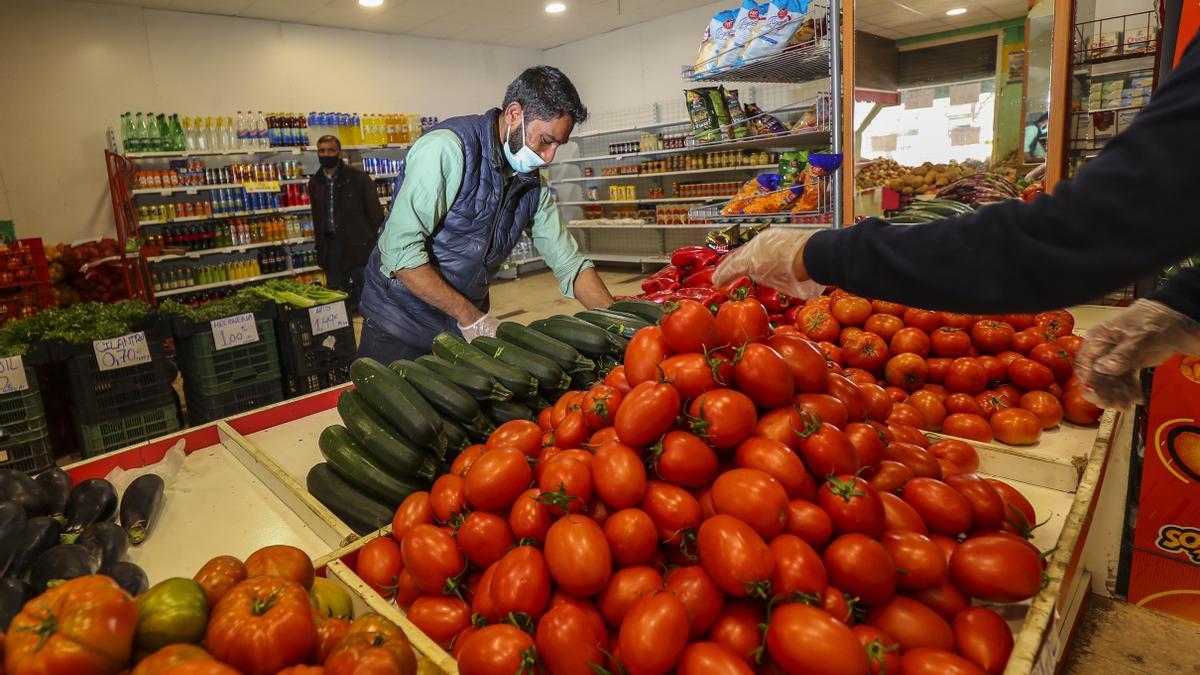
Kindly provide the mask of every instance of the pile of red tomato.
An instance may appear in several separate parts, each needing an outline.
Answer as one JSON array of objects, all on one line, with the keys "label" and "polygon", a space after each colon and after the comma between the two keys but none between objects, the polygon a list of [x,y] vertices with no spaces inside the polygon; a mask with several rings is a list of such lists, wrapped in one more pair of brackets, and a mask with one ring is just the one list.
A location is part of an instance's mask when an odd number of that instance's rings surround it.
[{"label": "pile of red tomato", "polygon": [[657,325],[634,335],[621,366],[587,391],[568,392],[533,422],[519,420],[500,425],[486,443],[466,449],[428,491],[411,494],[395,513],[390,537],[375,538],[360,551],[355,569],[375,590],[394,599],[415,625],[454,656],[463,675],[522,672],[593,673],[592,666],[625,673],[905,673],[909,675],[1001,673],[1014,639],[1003,617],[983,603],[1020,603],[1042,588],[1044,561],[1028,537],[1038,518],[1030,502],[1009,484],[977,475],[979,457],[969,444],[952,438],[931,444],[917,426],[897,419],[894,398],[878,384],[856,382],[794,329],[772,331],[762,303],[750,299],[725,302],[715,314],[695,301],[682,301]]},{"label": "pile of red tomato", "polygon": [[870,300],[838,290],[798,307],[792,325],[776,328],[776,333],[797,334],[815,343],[826,356],[830,368],[858,384],[869,400],[882,399],[881,388],[895,403],[889,420],[974,440],[1026,445],[1038,441],[1042,431],[1057,427],[1063,419],[1082,426],[1096,423],[1103,411],[1085,400],[1073,374],[1074,356],[1083,339],[1072,334],[1074,319],[1067,310],[987,317],[930,311],[877,300]]}]

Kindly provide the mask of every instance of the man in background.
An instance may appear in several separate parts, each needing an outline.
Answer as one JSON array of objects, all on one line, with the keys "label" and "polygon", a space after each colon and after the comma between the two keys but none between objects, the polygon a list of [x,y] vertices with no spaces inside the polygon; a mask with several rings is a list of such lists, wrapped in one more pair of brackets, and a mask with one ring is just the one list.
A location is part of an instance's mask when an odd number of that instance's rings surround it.
[{"label": "man in background", "polygon": [[314,233],[318,262],[325,272],[329,287],[349,293],[350,308],[357,307],[363,286],[365,265],[375,245],[383,220],[383,212],[372,177],[344,162],[339,138],[326,134],[318,140],[317,149],[320,168],[310,179],[308,185],[314,225]]}]

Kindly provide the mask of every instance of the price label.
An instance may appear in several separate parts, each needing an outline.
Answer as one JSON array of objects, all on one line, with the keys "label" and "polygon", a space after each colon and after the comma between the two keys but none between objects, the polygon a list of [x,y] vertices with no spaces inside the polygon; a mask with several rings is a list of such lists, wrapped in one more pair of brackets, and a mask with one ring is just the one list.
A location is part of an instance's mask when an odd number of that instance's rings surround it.
[{"label": "price label", "polygon": [[279,181],[276,180],[272,181],[244,181],[243,188],[246,192],[255,193],[278,192],[281,190]]},{"label": "price label", "polygon": [[28,381],[21,356],[13,356],[0,358],[0,394],[6,394],[29,390]]},{"label": "price label", "polygon": [[251,344],[259,341],[255,318],[251,312],[239,315],[210,321],[214,342],[214,348],[218,351],[232,347]]},{"label": "price label", "polygon": [[349,321],[344,300],[314,307],[309,309],[310,322],[313,335],[320,335],[349,325]]},{"label": "price label", "polygon": [[119,369],[151,362],[151,356],[148,343],[144,332],[137,332],[115,338],[93,341],[94,352],[99,369],[103,371]]}]

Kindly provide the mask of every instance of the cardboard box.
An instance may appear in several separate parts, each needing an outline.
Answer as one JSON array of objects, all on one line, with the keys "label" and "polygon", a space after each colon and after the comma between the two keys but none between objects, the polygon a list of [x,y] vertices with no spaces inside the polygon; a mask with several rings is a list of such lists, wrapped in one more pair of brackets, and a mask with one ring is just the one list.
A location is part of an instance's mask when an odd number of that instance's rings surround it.
[{"label": "cardboard box", "polygon": [[1121,32],[1109,32],[1103,33],[1093,39],[1092,45],[1089,56],[1094,59],[1115,56],[1119,55],[1122,43]]},{"label": "cardboard box", "polygon": [[[1168,613],[1193,622],[1200,622],[1200,565],[1164,557],[1156,553],[1135,548],[1132,555],[1128,601],[1138,606]],[[1200,540],[1200,531],[1187,536]]]},{"label": "cardboard box", "polygon": [[1128,29],[1124,36],[1124,54],[1132,54],[1147,53],[1152,51],[1153,43],[1153,33],[1147,28]]}]

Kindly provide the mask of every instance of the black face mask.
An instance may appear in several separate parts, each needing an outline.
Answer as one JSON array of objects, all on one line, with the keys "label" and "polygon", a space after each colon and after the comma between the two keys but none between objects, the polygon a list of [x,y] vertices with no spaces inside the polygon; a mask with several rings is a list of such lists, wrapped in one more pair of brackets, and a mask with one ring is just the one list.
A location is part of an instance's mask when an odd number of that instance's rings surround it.
[{"label": "black face mask", "polygon": [[339,166],[341,162],[340,156],[319,156],[320,165],[325,169],[333,169]]}]

